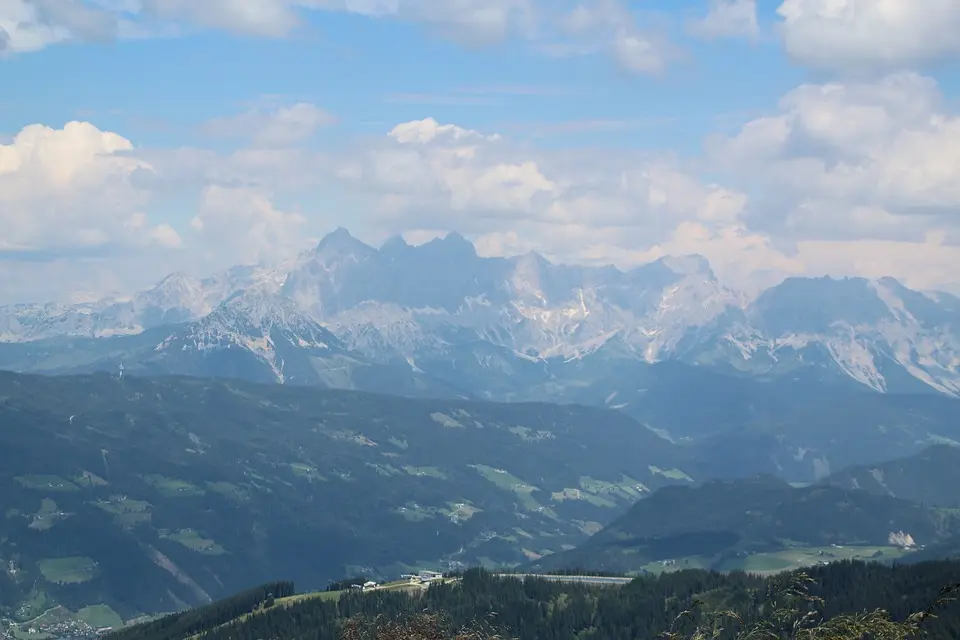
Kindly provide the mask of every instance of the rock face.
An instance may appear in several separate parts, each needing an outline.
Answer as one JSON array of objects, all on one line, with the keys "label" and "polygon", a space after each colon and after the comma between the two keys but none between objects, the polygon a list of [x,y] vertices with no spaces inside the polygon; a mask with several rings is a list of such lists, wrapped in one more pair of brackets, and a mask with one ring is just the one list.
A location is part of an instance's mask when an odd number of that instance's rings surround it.
[{"label": "rock face", "polygon": [[791,278],[752,299],[721,284],[701,256],[669,257],[625,272],[617,269],[553,264],[534,252],[511,258],[481,258],[468,241],[456,233],[414,248],[397,237],[376,250],[339,228],[284,268],[240,267],[200,280],[173,273],[147,292],[80,305],[16,305],[0,308],[0,342],[26,343],[66,337],[104,340],[124,336],[155,337],[154,355],[176,349],[181,354],[246,353],[278,382],[289,381],[288,370],[297,359],[363,363],[399,363],[416,374],[432,375],[431,367],[458,368],[467,387],[470,376],[514,374],[534,363],[599,362],[612,358],[650,363],[675,360],[742,374],[774,377],[813,367],[840,373],[875,391],[935,391],[960,397],[960,299],[947,294],[914,292],[894,280]]}]

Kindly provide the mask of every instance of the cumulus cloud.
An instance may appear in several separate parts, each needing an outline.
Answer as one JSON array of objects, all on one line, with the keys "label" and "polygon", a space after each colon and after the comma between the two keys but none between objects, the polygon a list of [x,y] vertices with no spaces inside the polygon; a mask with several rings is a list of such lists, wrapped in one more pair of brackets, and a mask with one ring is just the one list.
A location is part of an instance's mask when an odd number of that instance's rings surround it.
[{"label": "cumulus cloud", "polygon": [[27,52],[39,50],[51,44],[63,41],[71,36],[66,28],[40,22],[36,9],[25,0],[0,0],[0,52]]},{"label": "cumulus cloud", "polygon": [[919,289],[956,286],[955,264],[960,264],[959,208],[956,118],[944,112],[935,82],[914,74],[896,74],[876,83],[805,85],[783,97],[776,114],[747,123],[738,135],[713,141],[711,152],[722,167],[738,167],[725,186],[699,181],[687,166],[669,157],[610,151],[539,150],[519,145],[504,136],[424,119],[396,125],[381,142],[356,150],[329,168],[335,176],[361,196],[367,222],[384,236],[405,232],[410,238],[436,236],[446,229],[458,229],[477,241],[480,253],[499,256],[537,249],[555,260],[631,266],[664,256],[699,252],[709,258],[720,275],[737,284],[770,284],[786,275],[892,275]]},{"label": "cumulus cloud", "polygon": [[956,265],[960,263],[960,114],[949,110],[934,79],[911,72],[898,72],[874,81],[853,81],[803,85],[783,96],[774,113],[747,122],[735,136],[714,139],[709,146],[713,163],[735,184],[748,185],[754,195],[742,218],[750,229],[773,240],[778,251],[785,251],[804,265],[802,273],[859,274],[874,277],[894,275],[917,287],[957,286]]},{"label": "cumulus cloud", "polygon": [[203,189],[197,214],[191,221],[191,229],[201,236],[206,257],[223,264],[223,260],[245,264],[274,261],[303,249],[305,241],[301,231],[306,219],[298,212],[288,212],[278,209],[271,200],[271,194],[248,187],[227,187],[219,185],[210,185]]},{"label": "cumulus cloud", "polygon": [[60,130],[38,125],[28,126],[18,133],[10,144],[0,146],[0,227],[4,228],[0,241],[0,252],[55,252],[82,249],[89,251],[110,245],[142,246],[157,243],[167,246],[177,246],[176,230],[165,227],[151,227],[142,211],[149,198],[147,193],[137,186],[135,176],[138,172],[151,172],[150,165],[127,154],[133,147],[132,143],[118,134],[101,131],[90,123],[70,122]]},{"label": "cumulus cloud", "polygon": [[[136,148],[130,140],[85,122],[69,122],[61,130],[39,125],[28,125],[7,144],[0,144],[0,275],[11,276],[0,284],[0,297],[9,300],[35,299],[49,293],[61,300],[66,293],[82,290],[103,294],[143,286],[165,274],[173,257],[179,268],[195,270],[200,273],[236,264],[276,260],[305,248],[306,216],[276,205],[274,189],[288,194],[307,185],[316,186],[323,160],[301,151],[246,149],[223,155],[195,149],[151,152]],[[47,279],[57,273],[55,283]],[[197,206],[189,205],[196,195]]]},{"label": "cumulus cloud", "polygon": [[736,136],[714,142],[712,151],[718,164],[737,167],[742,173],[741,179],[761,186],[767,196],[762,210],[754,210],[754,224],[801,239],[840,240],[860,239],[921,241],[929,231],[945,231],[948,243],[960,240],[960,115],[946,111],[935,80],[910,72],[901,72],[874,82],[808,84],[791,91],[780,101],[777,113],[748,122]]},{"label": "cumulus cloud", "polygon": [[364,149],[339,168],[338,176],[353,188],[373,199],[363,209],[370,211],[383,237],[401,232],[411,241],[441,235],[444,229],[457,229],[475,240],[481,255],[511,255],[535,249],[553,260],[630,267],[670,254],[700,252],[716,263],[719,274],[739,282],[760,267],[794,274],[804,271],[799,261],[778,251],[767,236],[747,229],[741,218],[748,200],[745,194],[733,189],[696,180],[675,158],[580,150],[541,151],[518,145],[503,136],[425,120],[397,124],[382,143]]},{"label": "cumulus cloud", "polygon": [[571,225],[587,224],[597,228],[614,228],[625,243],[642,236],[648,242],[669,233],[681,219],[697,219],[708,225],[725,224],[736,219],[746,200],[743,195],[716,185],[701,185],[671,159],[622,156],[599,152],[574,151],[545,153],[519,145],[495,133],[485,133],[452,125],[443,125],[430,118],[396,125],[381,142],[358,151],[335,168],[336,176],[359,193],[374,196],[380,225],[395,233],[412,228],[435,229],[452,228],[478,235],[502,230],[504,226],[525,223],[539,225],[547,232]]},{"label": "cumulus cloud", "polygon": [[707,40],[726,37],[743,37],[754,40],[759,37],[760,31],[757,16],[756,0],[710,0],[708,15],[688,23],[688,29],[693,35]]},{"label": "cumulus cloud", "polygon": [[256,147],[285,147],[310,137],[320,128],[333,123],[335,119],[332,114],[310,103],[299,102],[290,106],[277,108],[272,110],[252,109],[236,115],[212,119],[203,125],[203,131],[212,136],[248,139]]},{"label": "cumulus cloud", "polygon": [[130,26],[122,14],[108,7],[93,5],[77,0],[0,0],[0,54],[7,52],[33,52],[54,44],[76,40],[89,41],[111,40]]},{"label": "cumulus cloud", "polygon": [[799,63],[824,70],[851,72],[875,71],[879,69],[900,70],[924,63],[960,56],[960,3],[953,0],[784,0],[777,10],[781,23],[783,42],[787,53]]},{"label": "cumulus cloud", "polygon": [[[373,243],[399,232],[412,239],[425,239],[455,228],[474,240],[483,255],[517,254],[534,248],[553,260],[629,267],[667,255],[701,253],[711,261],[720,276],[737,285],[772,282],[787,274],[894,276],[919,289],[955,284],[960,244],[960,127],[930,78],[900,72],[875,82],[806,84],[785,95],[770,115],[750,121],[737,134],[712,140],[708,152],[724,182],[717,184],[698,179],[695,167],[669,155],[610,150],[536,148],[501,134],[427,119],[399,123],[375,138],[352,141],[337,149],[246,148],[224,154],[199,149],[141,150],[123,137],[75,122],[58,131],[38,126],[28,127],[9,145],[0,147],[0,209],[7,252],[77,247],[83,250],[117,244],[178,250],[187,263],[221,266],[285,258],[334,226],[344,225]],[[175,192],[177,203],[199,196],[179,234],[172,218],[142,213],[151,195]],[[88,264],[84,286],[97,274]]]}]

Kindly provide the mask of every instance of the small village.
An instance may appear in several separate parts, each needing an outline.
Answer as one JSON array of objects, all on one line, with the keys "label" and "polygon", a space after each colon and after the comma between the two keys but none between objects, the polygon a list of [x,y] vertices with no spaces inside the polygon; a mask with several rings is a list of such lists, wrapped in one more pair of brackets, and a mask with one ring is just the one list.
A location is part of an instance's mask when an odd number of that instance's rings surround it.
[{"label": "small village", "polygon": [[78,620],[64,620],[48,622],[39,622],[35,624],[25,623],[18,623],[14,620],[0,618],[0,640],[22,640],[26,639],[49,640],[91,640],[112,629],[95,629],[85,623]]},{"label": "small village", "polygon": [[[57,619],[53,617],[46,619],[42,616],[33,622],[19,623],[12,619],[0,618],[0,640],[22,640],[26,639],[49,640],[88,640],[99,637],[104,633],[113,630],[108,628],[96,629],[80,621],[72,619]],[[429,570],[421,570],[413,574],[402,574],[399,581],[384,583],[372,581],[351,585],[350,589],[366,592],[379,589],[391,589],[406,586],[417,586],[424,588],[443,580],[443,573]]]}]

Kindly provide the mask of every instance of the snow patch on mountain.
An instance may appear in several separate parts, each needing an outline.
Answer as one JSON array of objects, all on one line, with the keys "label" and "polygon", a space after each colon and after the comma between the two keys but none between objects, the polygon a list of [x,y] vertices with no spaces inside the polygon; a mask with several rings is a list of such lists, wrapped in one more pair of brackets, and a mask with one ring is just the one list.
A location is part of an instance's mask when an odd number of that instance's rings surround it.
[{"label": "snow patch on mountain", "polygon": [[281,265],[236,267],[201,280],[176,272],[145,292],[79,304],[14,305],[0,308],[0,341],[25,342],[55,336],[105,337],[136,334],[155,327],[174,326],[158,349],[241,349],[254,355],[284,379],[283,349],[348,349],[366,361],[400,361],[417,371],[443,359],[459,367],[465,354],[483,369],[506,371],[521,362],[582,360],[603,354],[652,362],[674,359],[736,369],[744,373],[777,374],[808,366],[831,367],[875,391],[889,391],[894,367],[942,393],[960,396],[960,301],[953,296],[913,292],[893,280],[791,278],[752,299],[721,284],[701,256],[668,257],[628,271],[554,264],[534,252],[511,258],[481,258],[463,237],[454,234],[415,248],[395,238],[378,251],[339,228],[310,250]]},{"label": "snow patch on mountain", "polygon": [[180,272],[171,273],[151,289],[124,296],[111,296],[97,301],[71,305],[57,304],[25,304],[0,307],[0,342],[25,342],[60,336],[99,338],[138,334],[150,328],[196,320],[209,314],[228,297],[241,290],[261,291],[268,294],[278,291],[285,275],[274,268],[260,266],[248,267],[240,266],[199,280]]},{"label": "snow patch on mountain", "polygon": [[852,327],[846,326],[847,331],[840,335],[828,336],[817,336],[816,340],[824,345],[835,363],[839,366],[842,371],[857,381],[878,392],[885,392],[887,388],[886,380],[879,370],[874,353],[867,344],[858,339],[856,330]]},{"label": "snow patch on mountain", "polygon": [[258,292],[241,291],[235,294],[209,314],[199,320],[181,327],[169,335],[154,348],[156,352],[175,350],[200,352],[236,349],[244,350],[269,367],[277,381],[281,383],[285,382],[284,359],[280,352],[281,345],[316,351],[329,352],[337,339],[319,323],[301,312],[291,300],[282,297]]}]

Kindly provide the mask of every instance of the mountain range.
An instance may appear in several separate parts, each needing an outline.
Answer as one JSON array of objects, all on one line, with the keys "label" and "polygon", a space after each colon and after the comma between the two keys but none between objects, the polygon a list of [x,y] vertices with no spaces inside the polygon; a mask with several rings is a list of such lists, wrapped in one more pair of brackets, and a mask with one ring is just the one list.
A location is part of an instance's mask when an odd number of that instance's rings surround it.
[{"label": "mountain range", "polygon": [[200,280],[175,272],[147,291],[81,304],[18,304],[0,308],[0,366],[19,370],[62,373],[128,367],[158,372],[203,373],[346,388],[397,389],[401,391],[508,399],[536,385],[548,390],[555,379],[571,378],[565,368],[605,370],[610,360],[646,364],[675,360],[733,374],[767,378],[807,372],[833,379],[845,379],[877,392],[936,392],[960,396],[960,299],[949,294],[914,292],[893,279],[790,278],[751,299],[721,283],[701,256],[667,257],[625,272],[616,268],[553,264],[534,252],[510,258],[485,258],[459,233],[412,247],[397,236],[376,250],[341,228],[327,235],[316,247],[280,266],[241,266]]},{"label": "mountain range", "polygon": [[846,466],[870,464],[919,451],[933,444],[960,444],[954,416],[960,388],[960,300],[947,294],[914,292],[894,280],[791,278],[751,299],[721,283],[703,257],[664,258],[631,270],[554,264],[534,253],[508,258],[480,258],[472,244],[456,233],[414,247],[395,237],[377,250],[338,228],[312,249],[280,266],[240,266],[200,280],[175,272],[149,291],[82,304],[22,304],[0,308],[0,368],[19,372],[52,374],[185,375],[363,391],[425,398],[576,403],[620,410],[670,442],[696,446],[704,475],[722,477],[768,473],[799,482],[814,482]]}]

